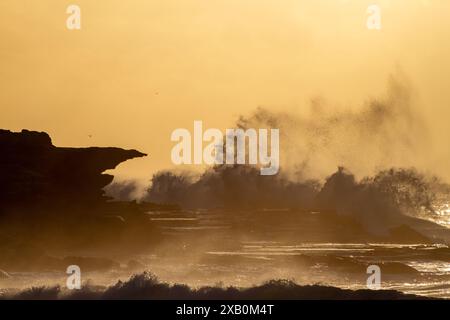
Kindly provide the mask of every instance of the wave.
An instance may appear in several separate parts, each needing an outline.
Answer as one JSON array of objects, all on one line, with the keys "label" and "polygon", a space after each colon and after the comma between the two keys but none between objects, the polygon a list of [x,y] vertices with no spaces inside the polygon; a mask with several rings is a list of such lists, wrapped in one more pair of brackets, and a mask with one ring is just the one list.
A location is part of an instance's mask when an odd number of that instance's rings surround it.
[{"label": "wave", "polygon": [[211,286],[196,289],[182,284],[172,284],[160,282],[156,276],[149,272],[145,272],[133,276],[126,282],[119,281],[110,287],[103,287],[86,285],[79,290],[72,291],[63,289],[59,286],[49,287],[35,287],[16,293],[4,296],[7,299],[30,300],[83,299],[104,299],[108,300],[127,299],[168,299],[175,300],[182,299],[211,300],[240,300],[251,299],[268,300],[287,299],[291,300],[304,299],[363,300],[379,300],[430,299],[421,296],[406,294],[393,290],[379,290],[375,291],[366,289],[360,290],[352,290],[320,285],[299,285],[292,281],[283,279],[269,281],[257,286],[246,288]]}]

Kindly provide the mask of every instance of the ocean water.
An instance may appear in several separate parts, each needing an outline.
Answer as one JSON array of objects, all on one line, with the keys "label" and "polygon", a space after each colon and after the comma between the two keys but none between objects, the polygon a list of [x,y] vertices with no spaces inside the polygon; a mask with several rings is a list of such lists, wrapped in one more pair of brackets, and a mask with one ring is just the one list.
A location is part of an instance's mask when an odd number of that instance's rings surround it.
[{"label": "ocean water", "polygon": [[[444,245],[415,244],[411,245],[399,244],[356,243],[352,244],[346,243],[319,243],[293,244],[289,245],[277,243],[244,243],[241,250],[230,252],[209,252],[209,254],[220,256],[242,256],[269,261],[278,259],[286,261],[286,257],[305,256],[312,257],[313,262],[309,270],[297,272],[291,269],[291,278],[302,284],[314,284],[318,283],[351,289],[364,289],[368,287],[364,281],[370,274],[362,274],[351,265],[346,268],[346,258],[351,259],[348,261],[361,263],[362,267],[372,265],[379,265],[381,270],[381,289],[391,289],[413,294],[433,297],[450,298],[450,260],[444,261],[449,257],[448,246]],[[393,263],[397,266],[405,265],[415,269],[418,273],[403,272],[403,269],[397,270],[388,270],[384,274],[383,265]],[[342,259],[342,264],[334,267],[333,259],[328,265],[327,260],[322,257],[330,258],[330,257]],[[440,251],[447,250],[446,256],[441,256]],[[314,257],[319,257],[315,263]],[[289,268],[294,268],[291,264]]]},{"label": "ocean water", "polygon": [[[147,270],[152,272],[163,282],[187,284],[192,287],[209,286],[226,286],[249,287],[274,279],[288,279],[302,285],[319,284],[354,290],[367,288],[367,266],[378,265],[381,271],[381,289],[390,289],[424,296],[450,299],[450,249],[447,243],[382,243],[361,241],[361,237],[354,235],[349,237],[360,241],[325,241],[324,238],[335,238],[336,225],[324,226],[317,213],[299,214],[287,210],[252,212],[225,212],[210,210],[193,211],[148,212],[149,219],[157,224],[159,229],[166,237],[164,241],[156,246],[149,246],[148,252],[127,256],[112,256],[111,258],[122,263],[122,268],[100,272],[86,272],[81,275],[84,284],[107,286],[127,279],[134,274]],[[67,277],[64,270],[40,273],[10,272],[11,277],[0,279],[0,294],[33,286],[65,285]],[[442,213],[428,219],[440,219],[440,225],[447,226],[449,215],[448,206],[443,206]],[[131,259],[139,261],[141,266],[132,270],[124,266]]]},{"label": "ocean water", "polygon": [[[161,281],[172,283],[184,283],[194,287],[209,285],[247,287],[259,284],[272,279],[289,279],[303,285],[312,284],[328,285],[348,289],[367,289],[366,280],[369,275],[366,272],[366,266],[374,264],[379,265],[381,270],[381,289],[391,289],[418,295],[450,299],[450,262],[444,260],[448,255],[449,248],[444,245],[435,245],[419,244],[409,245],[399,244],[323,243],[291,244],[259,241],[261,242],[243,242],[238,250],[226,251],[206,251],[198,254],[194,257],[170,255],[162,256],[157,254],[143,255],[137,258],[144,263],[143,269],[133,271],[122,269],[103,272],[88,272],[83,274],[83,283],[106,286],[114,284],[119,280],[125,281],[134,273],[149,270],[156,274]],[[28,273],[11,273],[12,278],[0,280],[0,294],[12,289],[24,289],[33,286],[47,286],[56,285],[65,286],[66,274],[62,272]],[[418,272],[411,273],[401,266],[411,267]],[[387,265],[395,262],[394,267]],[[307,256],[307,264],[303,259]]]},{"label": "ocean water", "polygon": [[[381,288],[432,297],[450,298],[450,249],[447,243],[375,243],[367,242],[355,235],[356,241],[339,242],[323,240],[323,235],[332,234],[329,238],[335,238],[336,226],[324,226],[317,213],[302,214],[300,218],[288,210],[263,210],[263,212],[247,215],[241,212],[236,214],[204,211],[170,215],[158,213],[151,213],[152,219],[163,221],[162,230],[173,237],[173,241],[180,244],[179,257],[185,260],[181,267],[169,258],[157,274],[168,281],[184,282],[194,286],[221,284],[225,285],[250,286],[272,279],[291,279],[300,284],[321,284],[351,289],[367,289],[367,265],[379,265],[381,270]],[[445,202],[436,211],[436,215],[428,215],[426,219],[448,228],[450,220],[450,212]],[[150,263],[157,271],[160,257],[155,256]],[[201,241],[189,242],[189,234],[194,238],[200,236]],[[193,219],[189,222],[180,223],[181,219]]]}]

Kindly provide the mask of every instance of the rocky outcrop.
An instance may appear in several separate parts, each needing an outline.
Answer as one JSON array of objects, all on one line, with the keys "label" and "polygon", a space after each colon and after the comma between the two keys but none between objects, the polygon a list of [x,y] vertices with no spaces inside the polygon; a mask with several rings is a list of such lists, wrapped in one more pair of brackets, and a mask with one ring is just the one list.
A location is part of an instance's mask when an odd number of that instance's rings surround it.
[{"label": "rocky outcrop", "polygon": [[97,147],[83,148],[69,148],[57,147],[53,145],[51,139],[47,133],[24,130],[20,132],[13,132],[5,130],[0,130],[0,208],[29,205],[56,203],[62,204],[69,203],[79,203],[88,204],[104,199],[104,193],[103,188],[113,180],[113,176],[102,173],[106,170],[115,168],[119,164],[130,159],[147,156],[135,150],[126,150],[118,148],[101,148]]}]

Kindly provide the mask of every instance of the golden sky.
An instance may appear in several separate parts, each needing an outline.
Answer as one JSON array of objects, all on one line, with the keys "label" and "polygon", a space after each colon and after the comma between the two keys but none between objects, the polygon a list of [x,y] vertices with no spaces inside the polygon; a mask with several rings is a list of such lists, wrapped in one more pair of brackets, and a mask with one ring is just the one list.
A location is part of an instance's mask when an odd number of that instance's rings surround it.
[{"label": "golden sky", "polygon": [[[49,132],[57,146],[114,146],[137,149],[150,154],[149,158],[132,161],[121,166],[118,171],[120,175],[148,178],[156,170],[172,167],[170,132],[179,127],[192,128],[193,120],[203,120],[206,127],[230,128],[238,115],[249,113],[259,106],[265,106],[274,110],[302,110],[314,96],[322,96],[336,105],[356,108],[368,98],[384,94],[388,76],[400,67],[414,86],[426,121],[431,125],[434,146],[428,166],[449,179],[450,148],[448,141],[450,137],[450,1],[446,0],[208,0],[82,0],[66,1],[44,0],[1,0],[0,5],[0,128],[19,130],[23,128]],[[373,3],[378,3],[382,10],[382,31],[371,31],[366,28],[366,8]],[[80,5],[82,23],[81,30],[66,30],[66,9],[69,4]]]}]

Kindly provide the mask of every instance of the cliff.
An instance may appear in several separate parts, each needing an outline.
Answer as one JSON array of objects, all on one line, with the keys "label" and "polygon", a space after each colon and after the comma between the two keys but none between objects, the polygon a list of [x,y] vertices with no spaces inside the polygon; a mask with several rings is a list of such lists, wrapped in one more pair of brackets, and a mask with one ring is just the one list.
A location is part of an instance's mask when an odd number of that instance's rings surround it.
[{"label": "cliff", "polygon": [[146,154],[133,150],[126,150],[118,148],[101,148],[97,147],[83,148],[71,148],[57,147],[53,145],[51,139],[47,133],[24,130],[20,132],[13,132],[5,130],[0,130],[0,208],[30,205],[56,203],[61,204],[78,202],[88,204],[106,199],[102,189],[113,180],[113,176],[102,173],[106,170],[113,169],[119,164],[130,159],[146,156]]}]

